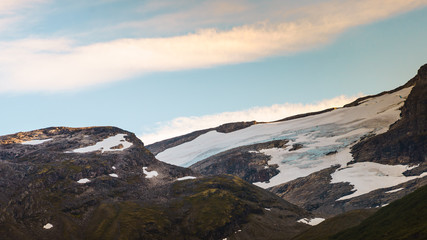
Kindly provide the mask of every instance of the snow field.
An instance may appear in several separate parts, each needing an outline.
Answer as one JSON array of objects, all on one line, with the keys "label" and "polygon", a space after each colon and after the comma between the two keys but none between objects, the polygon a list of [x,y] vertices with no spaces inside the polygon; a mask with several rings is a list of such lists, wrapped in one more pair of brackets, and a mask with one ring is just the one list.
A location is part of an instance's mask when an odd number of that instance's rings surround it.
[{"label": "snow field", "polygon": [[303,118],[282,122],[255,125],[231,133],[220,133],[213,131],[206,133],[191,141],[163,151],[156,156],[159,160],[176,165],[186,167],[215,154],[234,148],[246,145],[282,139],[290,140],[289,145],[296,143],[302,144],[303,148],[291,152],[287,149],[277,148],[260,150],[259,152],[271,156],[268,165],[277,164],[280,172],[267,182],[258,182],[253,184],[263,188],[267,188],[290,181],[338,164],[342,166],[332,175],[331,183],[348,182],[354,186],[354,192],[337,200],[343,200],[362,195],[376,189],[390,187],[420,177],[426,176],[427,172],[419,176],[406,177],[402,173],[410,168],[406,166],[400,165],[391,166],[374,163],[356,163],[347,167],[347,163],[353,160],[349,149],[364,136],[371,134],[380,134],[386,132],[391,124],[397,121],[400,117],[400,109],[413,87],[409,87],[394,93],[366,99],[358,106],[338,109],[328,112]]},{"label": "snow field", "polygon": [[[386,94],[379,97],[368,99],[361,105],[349,108],[341,108],[325,113],[288,121],[264,124],[257,124],[244,129],[228,133],[221,133],[214,131],[206,133],[191,141],[165,150],[155,156],[160,160],[172,164],[180,166],[187,167],[199,161],[216,154],[230,149],[246,145],[265,142],[282,139],[291,139],[301,141],[305,136],[312,144],[316,140],[329,141],[333,142],[338,140],[338,135],[344,135],[352,131],[360,130],[361,134],[356,140],[365,134],[371,133],[376,134],[384,132],[388,130],[389,125],[398,120],[400,112],[399,108],[403,105],[404,100],[398,96],[406,97],[411,92],[412,86],[401,90],[394,94]],[[345,141],[343,145],[349,145]],[[331,137],[335,139],[327,140]]]}]

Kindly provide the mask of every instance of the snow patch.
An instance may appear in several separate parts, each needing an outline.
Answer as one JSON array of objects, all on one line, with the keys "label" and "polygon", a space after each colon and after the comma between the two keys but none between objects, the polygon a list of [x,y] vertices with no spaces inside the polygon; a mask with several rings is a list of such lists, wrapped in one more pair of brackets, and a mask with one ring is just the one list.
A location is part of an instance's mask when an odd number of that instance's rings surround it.
[{"label": "snow patch", "polygon": [[362,162],[353,164],[344,168],[339,169],[331,175],[332,177],[331,183],[348,182],[353,186],[354,193],[342,197],[336,200],[337,201],[344,200],[359,196],[380,188],[387,188],[421,177],[427,176],[427,172],[422,174],[419,176],[406,176],[401,174],[407,170],[408,166],[404,165],[387,165],[371,162]]},{"label": "snow patch", "polygon": [[108,175],[112,177],[118,178],[118,175],[114,173]]},{"label": "snow patch", "polygon": [[116,167],[114,166],[111,167],[113,168],[111,169],[116,170]]},{"label": "snow patch", "polygon": [[77,183],[84,184],[90,182],[90,180],[86,178],[81,178],[83,179],[78,180]]},{"label": "snow patch", "polygon": [[158,172],[156,171],[150,171],[150,172],[146,170],[147,168],[148,167],[143,167],[143,172],[146,176],[146,178],[152,178],[158,176]]},{"label": "snow patch", "polygon": [[38,145],[48,141],[51,141],[52,139],[51,137],[50,139],[36,140],[32,140],[23,142],[20,144],[27,145]]},{"label": "snow patch", "polygon": [[179,178],[176,180],[180,181],[192,179],[196,179],[196,177],[192,176],[187,176]]},{"label": "snow patch", "polygon": [[418,165],[411,166],[407,166],[407,169],[405,170],[411,170],[415,168],[419,167],[420,164],[416,164]]},{"label": "snow patch", "polygon": [[381,207],[384,207],[389,205],[389,203],[388,203],[381,205]]},{"label": "snow patch", "polygon": [[[70,151],[65,152],[68,153],[85,153],[97,151],[101,151],[103,153],[109,151],[122,151],[132,146],[132,143],[125,140],[125,138],[126,134],[117,134],[117,135],[109,137],[99,142],[98,142],[94,145],[81,148]],[[121,144],[123,147],[119,148],[115,148]]]},{"label": "snow patch", "polygon": [[271,208],[264,208],[265,210],[270,211],[271,211]]},{"label": "snow patch", "polygon": [[310,219],[308,218],[304,218],[297,221],[298,222],[306,224],[313,226],[317,225],[324,221],[326,219],[322,218],[314,218]]},{"label": "snow patch", "polygon": [[54,226],[50,223],[48,223],[44,225],[43,228],[46,229],[50,229]]},{"label": "snow patch", "polygon": [[399,188],[397,189],[391,190],[384,193],[394,193],[402,190],[405,188]]}]

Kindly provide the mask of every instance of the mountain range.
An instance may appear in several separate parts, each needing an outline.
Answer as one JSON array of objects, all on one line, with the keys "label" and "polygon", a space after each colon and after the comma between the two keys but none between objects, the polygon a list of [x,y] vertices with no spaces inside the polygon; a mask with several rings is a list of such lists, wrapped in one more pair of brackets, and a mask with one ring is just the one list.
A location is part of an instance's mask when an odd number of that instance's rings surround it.
[{"label": "mountain range", "polygon": [[[133,133],[114,127],[95,127],[79,128],[55,127],[0,136],[0,234],[2,239],[427,239],[425,190],[427,183],[426,139],[427,125],[427,64],[418,69],[418,74],[404,85],[392,90],[361,98],[342,107],[294,116],[271,122],[250,121],[224,124],[218,127],[201,130],[145,146]],[[392,226],[401,226],[398,232]]]}]

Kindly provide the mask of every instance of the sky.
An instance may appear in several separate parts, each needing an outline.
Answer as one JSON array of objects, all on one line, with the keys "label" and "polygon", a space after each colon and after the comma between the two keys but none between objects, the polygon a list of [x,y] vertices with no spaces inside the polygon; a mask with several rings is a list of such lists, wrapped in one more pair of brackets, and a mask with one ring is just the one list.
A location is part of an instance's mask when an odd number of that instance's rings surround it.
[{"label": "sky", "polygon": [[282,0],[257,1],[253,0],[218,1],[188,0],[94,0],[90,1],[20,0],[1,0],[0,5],[0,135],[54,126],[82,127],[91,126],[116,126],[135,133],[146,144],[193,131],[236,121],[272,121],[296,114],[342,106],[358,97],[392,89],[406,83],[427,60],[427,0],[304,0],[300,1]]}]

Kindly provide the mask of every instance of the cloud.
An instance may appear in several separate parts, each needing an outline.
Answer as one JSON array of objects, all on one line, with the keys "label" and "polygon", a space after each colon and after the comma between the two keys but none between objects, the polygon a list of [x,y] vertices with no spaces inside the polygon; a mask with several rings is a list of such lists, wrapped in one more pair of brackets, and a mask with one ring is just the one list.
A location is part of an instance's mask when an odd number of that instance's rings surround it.
[{"label": "cloud", "polygon": [[4,0],[0,1],[0,33],[3,31],[10,29],[13,25],[23,19],[18,13],[19,12],[23,10],[28,10],[32,8],[35,4],[38,4],[46,2],[48,0]]},{"label": "cloud", "polygon": [[9,15],[14,14],[16,10],[24,8],[28,8],[31,6],[30,5],[38,3],[46,2],[46,0],[2,0],[0,3],[0,15]]},{"label": "cloud", "polygon": [[[225,123],[244,121],[250,121],[255,120],[259,122],[267,122],[281,119],[298,114],[318,111],[334,107],[340,107],[356,99],[356,97],[339,96],[334,98],[325,100],[312,104],[292,104],[294,103],[277,104],[266,107],[257,107],[246,110],[234,112],[227,112],[211,115],[196,117],[179,117],[167,122],[160,122],[154,131],[145,133],[140,136],[140,138],[146,145],[169,138],[186,134],[198,130],[215,127]],[[357,97],[361,97],[360,93]]]},{"label": "cloud", "polygon": [[[385,1],[375,0],[349,1],[329,1],[319,4],[300,7],[286,12],[283,19],[293,19],[278,23],[267,21],[233,27],[229,30],[203,29],[188,34],[170,37],[156,38],[122,39],[86,45],[75,45],[71,39],[64,38],[56,39],[43,39],[29,38],[11,42],[0,42],[0,92],[57,91],[75,89],[121,80],[151,72],[180,70],[211,67],[220,65],[240,63],[254,61],[276,55],[286,55],[311,49],[329,43],[335,36],[348,28],[382,19],[426,5],[427,0],[391,0]],[[218,11],[221,12],[221,5],[217,5]]]}]

